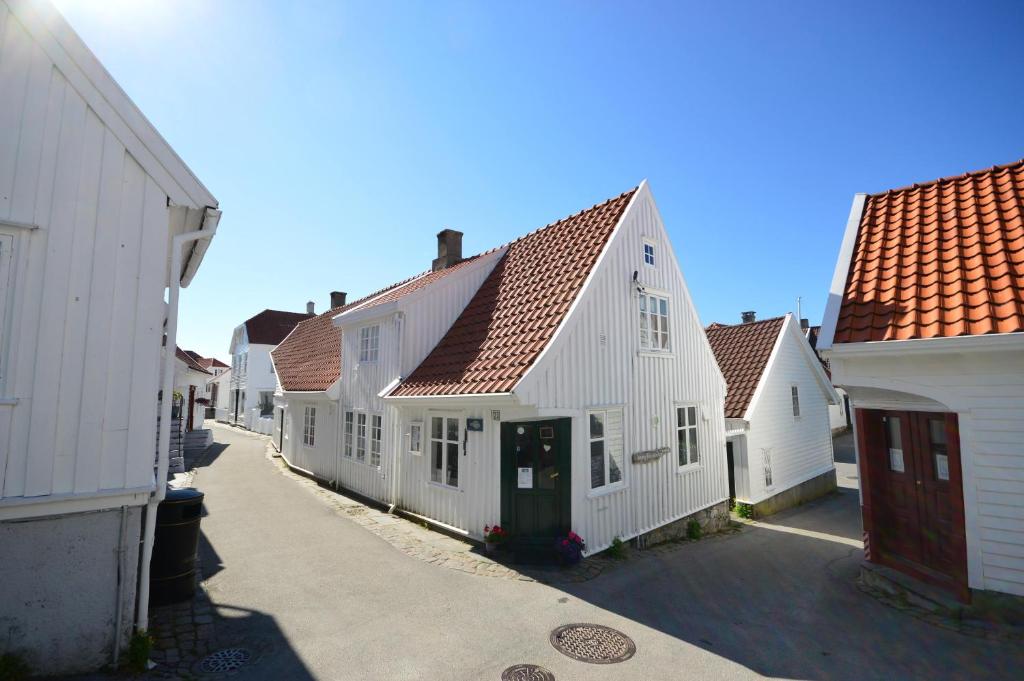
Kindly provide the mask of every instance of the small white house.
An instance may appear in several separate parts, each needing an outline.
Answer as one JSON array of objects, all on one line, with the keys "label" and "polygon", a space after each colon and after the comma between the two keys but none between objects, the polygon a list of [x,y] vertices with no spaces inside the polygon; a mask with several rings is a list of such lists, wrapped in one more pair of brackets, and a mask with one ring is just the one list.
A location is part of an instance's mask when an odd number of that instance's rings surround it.
[{"label": "small white house", "polygon": [[190,284],[221,217],[215,200],[136,107],[61,16],[45,0],[0,0],[0,653],[22,654],[36,675],[93,670],[116,661],[134,628],[147,629],[149,572],[156,507],[165,492],[170,429],[157,427],[170,421],[179,287]]},{"label": "small white house", "polygon": [[211,405],[215,411],[215,417],[217,421],[228,422],[230,412],[229,408],[231,396],[230,386],[231,368],[225,368],[207,381],[207,394],[211,401]]},{"label": "small white house", "polygon": [[1013,164],[854,198],[830,293],[818,348],[828,353],[834,382],[849,393],[854,409],[867,560],[951,591],[966,602],[983,590],[1024,596],[1024,160]]},{"label": "small white house", "polygon": [[234,330],[229,350],[232,357],[229,391],[228,419],[232,423],[254,429],[255,421],[261,418],[271,419],[273,409],[273,399],[276,386],[276,379],[270,353],[295,327],[299,322],[313,317],[312,303],[308,304],[307,313],[299,313],[266,309],[242,323]]},{"label": "small white house", "polygon": [[283,414],[278,442],[289,464],[330,482],[478,540],[487,524],[501,523],[511,532],[517,553],[550,552],[555,538],[573,530],[585,538],[589,554],[606,548],[614,538],[656,540],[683,532],[689,519],[720,524],[727,516],[728,481],[725,467],[724,382],[704,334],[647,184],[478,256],[461,258],[461,233],[446,229],[438,235],[438,255],[428,272],[300,324],[273,354],[281,385],[278,401]]},{"label": "small white house", "polygon": [[206,369],[190,354],[176,347],[176,355],[174,378],[174,391],[181,396],[182,403],[181,410],[182,429],[187,432],[202,428],[205,412],[205,405],[196,401],[206,396],[206,385],[212,376],[212,372]]},{"label": "small white house", "polygon": [[821,363],[792,314],[755,322],[752,312],[749,320],[737,325],[712,324],[705,331],[727,384],[725,407],[730,494],[736,501],[751,506],[755,516],[767,515],[823,495],[837,487],[828,408],[839,400]]},{"label": "small white house", "polygon": [[[834,435],[846,431],[852,427],[852,416],[850,412],[850,404],[848,394],[843,390],[833,385],[839,398],[838,404],[829,404],[829,416],[831,429]],[[806,319],[802,319],[801,324],[808,342],[826,368],[828,374],[828,360],[816,349],[821,330],[821,326],[809,326]]]}]

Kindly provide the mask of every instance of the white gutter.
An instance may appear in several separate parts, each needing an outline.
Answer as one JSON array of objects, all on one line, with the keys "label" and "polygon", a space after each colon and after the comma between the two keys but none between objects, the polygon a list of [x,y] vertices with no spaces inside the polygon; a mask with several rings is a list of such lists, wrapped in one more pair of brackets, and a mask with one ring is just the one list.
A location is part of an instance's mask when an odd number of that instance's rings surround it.
[{"label": "white gutter", "polygon": [[167,324],[165,340],[159,439],[157,457],[155,488],[147,506],[140,566],[136,628],[140,632],[148,629],[148,613],[150,586],[149,574],[153,548],[157,507],[166,495],[166,480],[169,462],[169,446],[176,338],[181,279],[182,251],[186,244],[202,240],[209,240],[215,235],[221,214],[219,210],[207,206],[204,210],[198,230],[175,235],[172,240]]},{"label": "white gutter", "polygon": [[[388,512],[393,514],[399,503],[401,466],[404,450],[402,445],[401,412],[397,407],[392,407],[394,417],[392,425],[392,446],[393,460],[391,502]],[[393,390],[396,385],[401,383],[401,376],[403,356],[404,312],[397,312],[394,317],[394,328],[396,332],[396,347],[399,375],[378,397],[382,397]]]}]

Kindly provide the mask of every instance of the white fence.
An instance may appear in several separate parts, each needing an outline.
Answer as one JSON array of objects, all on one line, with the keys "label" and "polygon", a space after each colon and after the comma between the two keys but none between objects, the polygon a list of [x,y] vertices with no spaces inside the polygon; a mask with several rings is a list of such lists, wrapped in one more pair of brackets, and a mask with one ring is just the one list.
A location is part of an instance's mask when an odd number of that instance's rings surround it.
[{"label": "white fence", "polygon": [[235,421],[234,414],[226,408],[217,408],[215,412],[215,419],[219,422],[230,423],[241,426],[251,431],[266,435],[272,435],[274,432],[274,420],[272,416],[261,416],[259,408],[254,408],[243,412],[237,422]]}]

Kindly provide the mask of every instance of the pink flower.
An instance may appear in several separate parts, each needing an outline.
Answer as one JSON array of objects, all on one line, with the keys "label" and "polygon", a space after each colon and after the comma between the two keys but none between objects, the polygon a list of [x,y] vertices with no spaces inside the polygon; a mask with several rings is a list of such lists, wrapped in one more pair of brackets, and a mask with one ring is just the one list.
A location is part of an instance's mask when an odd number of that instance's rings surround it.
[{"label": "pink flower", "polygon": [[567,538],[565,541],[564,539],[562,543],[564,547],[569,545],[569,541]]}]

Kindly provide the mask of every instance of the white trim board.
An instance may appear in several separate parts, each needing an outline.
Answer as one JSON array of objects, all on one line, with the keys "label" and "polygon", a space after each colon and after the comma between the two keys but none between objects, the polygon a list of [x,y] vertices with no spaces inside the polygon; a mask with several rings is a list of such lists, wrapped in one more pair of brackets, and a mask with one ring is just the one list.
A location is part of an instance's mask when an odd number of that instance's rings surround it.
[{"label": "white trim board", "polygon": [[817,345],[819,351],[831,349],[833,343],[839,312],[841,306],[860,223],[867,195],[863,193],[857,193],[854,197],[837,260],[831,285]]}]

